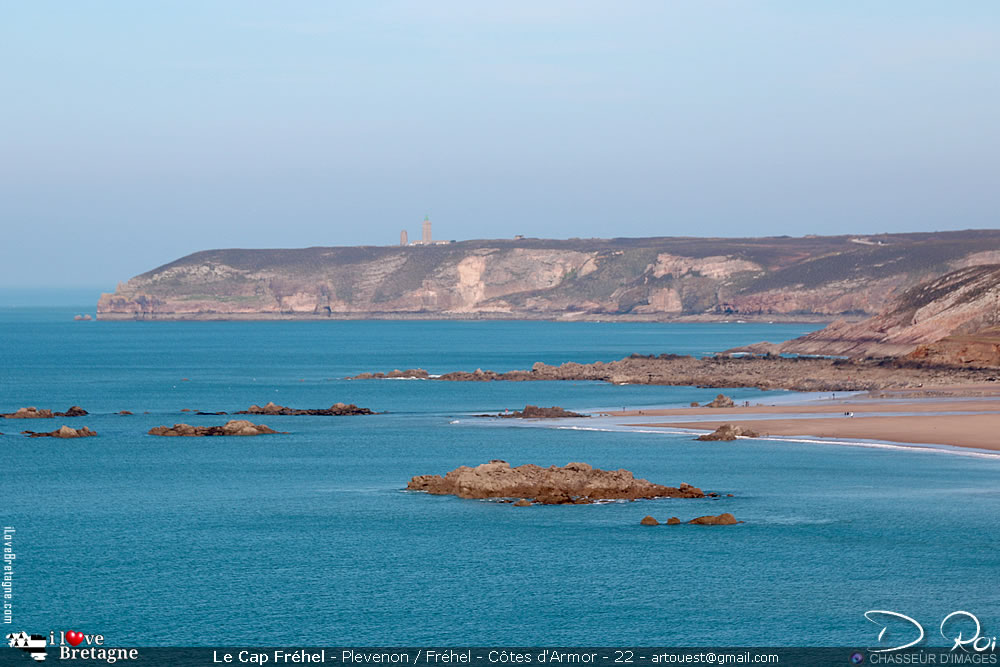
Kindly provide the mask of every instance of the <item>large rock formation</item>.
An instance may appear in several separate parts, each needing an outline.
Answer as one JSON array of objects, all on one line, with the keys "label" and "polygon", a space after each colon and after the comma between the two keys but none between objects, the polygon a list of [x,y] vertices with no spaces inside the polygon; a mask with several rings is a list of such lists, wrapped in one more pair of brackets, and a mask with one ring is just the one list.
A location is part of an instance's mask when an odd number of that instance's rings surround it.
[{"label": "large rock formation", "polygon": [[252,405],[247,410],[235,412],[238,414],[281,415],[301,416],[303,415],[326,416],[372,415],[376,413],[366,408],[361,408],[354,404],[347,404],[340,402],[333,404],[330,408],[312,409],[297,409],[279,405],[269,401],[265,406]]},{"label": "large rock formation", "polygon": [[677,238],[464,241],[443,246],[323,247],[281,250],[209,250],[190,255],[136,277],[100,298],[98,319],[230,319],[411,317],[432,318],[534,318],[654,320],[679,317],[793,319],[874,314],[901,290],[955,268],[999,260],[1000,230],[881,235],[875,237]]},{"label": "large rock formation", "polygon": [[570,463],[563,467],[553,466],[546,468],[530,464],[514,467],[505,461],[495,460],[475,467],[462,466],[443,475],[422,475],[413,477],[407,486],[407,490],[422,491],[437,495],[455,495],[462,498],[484,499],[489,498],[531,498],[538,504],[586,504],[601,500],[631,500],[666,497],[701,498],[706,496],[701,490],[688,484],[672,487],[652,483],[644,479],[635,479],[631,472],[621,469],[612,471],[596,469],[585,463]]},{"label": "large rock formation", "polygon": [[835,355],[865,357],[906,356],[924,362],[963,365],[1000,366],[1000,264],[964,267],[923,283],[898,295],[876,316],[860,322],[837,321],[823,329],[777,345],[765,344],[742,349],[753,352]]},{"label": "large rock formation", "polygon": [[90,414],[85,410],[78,406],[72,406],[64,412],[55,412],[49,409],[39,409],[35,407],[25,407],[19,408],[15,413],[0,413],[0,417],[11,419],[27,419],[42,418],[65,417],[75,417],[84,416]]},{"label": "large rock formation", "polygon": [[182,423],[173,425],[173,427],[161,426],[152,428],[148,433],[157,436],[200,437],[211,436],[254,436],[264,434],[274,434],[281,433],[270,428],[265,425],[258,425],[246,420],[230,420],[223,426],[194,426]]}]

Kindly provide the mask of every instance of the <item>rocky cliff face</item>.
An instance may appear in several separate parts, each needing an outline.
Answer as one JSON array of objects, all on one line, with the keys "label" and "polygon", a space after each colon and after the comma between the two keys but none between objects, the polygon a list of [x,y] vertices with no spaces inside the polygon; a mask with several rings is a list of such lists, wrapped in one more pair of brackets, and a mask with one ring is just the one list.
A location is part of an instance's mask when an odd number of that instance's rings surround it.
[{"label": "rocky cliff face", "polygon": [[211,250],[187,256],[134,278],[101,297],[98,308],[99,319],[214,319],[421,317],[428,318],[591,318],[762,317],[769,318],[856,316],[877,312],[899,291],[960,266],[975,266],[1000,257],[1000,230],[889,235],[867,238],[834,237],[727,239],[675,238],[562,240],[471,241],[436,246],[310,248],[295,250]]},{"label": "rocky cliff face", "polygon": [[782,353],[864,356],[909,356],[914,359],[953,365],[1000,365],[1000,263],[959,269],[921,284],[900,294],[878,316],[856,323],[838,321],[823,329],[773,347],[770,351]]}]

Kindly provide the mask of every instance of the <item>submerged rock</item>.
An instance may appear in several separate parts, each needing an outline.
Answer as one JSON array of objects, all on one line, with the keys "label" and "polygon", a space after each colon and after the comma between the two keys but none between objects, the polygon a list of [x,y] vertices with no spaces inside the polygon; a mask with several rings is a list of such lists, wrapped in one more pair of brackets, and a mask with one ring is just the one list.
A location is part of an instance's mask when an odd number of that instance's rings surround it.
[{"label": "submerged rock", "polygon": [[330,408],[316,409],[297,409],[279,405],[269,401],[265,406],[252,405],[246,410],[235,413],[238,414],[288,415],[293,416],[309,415],[324,416],[369,415],[376,413],[366,408],[361,408],[356,405],[339,402],[334,404]]},{"label": "submerged rock", "polygon": [[696,438],[697,441],[730,441],[738,439],[740,437],[759,437],[759,434],[755,431],[731,424],[723,424],[717,428],[714,432],[708,434],[704,434]]},{"label": "submerged rock", "polygon": [[694,525],[734,525],[743,523],[742,521],[738,521],[732,513],[724,513],[716,516],[709,515],[696,518],[687,523]]},{"label": "submerged rock", "polygon": [[585,463],[570,463],[563,467],[553,466],[546,468],[531,464],[513,467],[505,461],[495,460],[475,467],[462,466],[443,475],[422,475],[413,477],[407,486],[407,490],[422,491],[437,495],[454,495],[464,498],[517,498],[532,499],[539,504],[586,504],[601,500],[631,500],[668,497],[687,498],[702,498],[706,495],[699,489],[688,484],[672,487],[652,483],[644,479],[636,479],[630,471],[621,469],[612,471],[597,469]]},{"label": "submerged rock", "polygon": [[222,426],[194,426],[186,424],[175,424],[171,427],[161,426],[152,428],[148,433],[152,435],[163,436],[201,437],[206,436],[252,436],[264,434],[271,434],[284,433],[273,430],[265,425],[258,425],[246,420],[231,420]]},{"label": "submerged rock", "polygon": [[76,429],[63,425],[59,429],[49,432],[41,432],[25,431],[22,433],[32,438],[39,437],[50,437],[67,439],[72,438],[97,436],[96,432],[91,430],[86,426]]}]

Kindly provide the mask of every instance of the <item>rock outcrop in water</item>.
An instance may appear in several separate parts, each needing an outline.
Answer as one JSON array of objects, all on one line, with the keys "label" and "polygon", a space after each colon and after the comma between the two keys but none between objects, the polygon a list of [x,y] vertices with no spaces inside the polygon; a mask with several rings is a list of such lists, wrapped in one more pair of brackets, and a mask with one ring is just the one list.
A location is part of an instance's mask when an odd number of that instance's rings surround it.
[{"label": "rock outcrop in water", "polygon": [[313,409],[297,409],[279,405],[269,401],[265,406],[252,405],[246,410],[238,412],[234,414],[277,415],[304,416],[302,415],[323,416],[371,415],[376,413],[366,408],[361,408],[354,404],[336,403],[329,408]]},{"label": "rock outcrop in water", "polygon": [[64,425],[58,429],[50,432],[44,432],[24,431],[23,434],[33,438],[42,437],[49,437],[65,439],[97,436],[96,432],[91,430],[85,426],[75,429]]},{"label": "rock outcrop in water", "polygon": [[246,420],[232,420],[221,426],[194,426],[186,424],[174,424],[173,427],[161,426],[152,428],[148,433],[157,436],[200,437],[213,436],[253,436],[265,434],[274,434],[283,433],[274,430],[264,425],[258,425]]},{"label": "rock outcrop in water", "polygon": [[462,318],[643,320],[751,318],[797,320],[875,314],[899,291],[958,267],[999,261],[1000,229],[891,235],[871,237],[661,238],[479,240],[427,246],[316,247],[300,249],[227,249],[199,251],[121,283],[113,294],[101,295],[98,319]]},{"label": "rock outcrop in water", "polygon": [[711,387],[754,387],[767,390],[784,389],[799,391],[859,391],[994,381],[996,372],[988,369],[937,366],[904,359],[855,360],[800,357],[792,358],[765,356],[720,356],[701,358],[669,354],[653,355],[633,355],[617,361],[586,363],[567,362],[557,366],[536,362],[530,370],[515,370],[501,373],[478,369],[474,372],[456,371],[432,379],[439,381],[477,382],[504,381],[600,381],[618,384],[640,384]]},{"label": "rock outcrop in water", "polygon": [[672,487],[652,483],[644,479],[635,479],[631,472],[621,469],[612,471],[596,469],[585,463],[570,463],[563,467],[553,466],[546,468],[531,464],[513,467],[505,461],[495,460],[475,467],[462,466],[443,475],[422,475],[413,477],[407,486],[407,490],[422,491],[437,495],[455,495],[462,498],[480,499],[495,498],[501,499],[516,498],[533,499],[536,504],[550,505],[559,504],[587,504],[602,500],[632,500],[656,498],[702,498],[706,495],[699,489],[688,484]]},{"label": "rock outcrop in water", "polygon": [[566,410],[558,406],[548,407],[541,407],[528,404],[522,411],[515,411],[507,413],[500,413],[495,416],[503,418],[538,419],[571,418],[585,418],[590,416]]},{"label": "rock outcrop in water", "polygon": [[735,525],[743,522],[737,520],[733,514],[729,513],[725,513],[715,516],[709,515],[696,518],[687,523],[694,525]]},{"label": "rock outcrop in water", "polygon": [[86,410],[78,406],[72,406],[64,412],[55,412],[49,409],[39,409],[35,407],[25,407],[19,408],[15,413],[0,413],[0,417],[11,419],[27,419],[42,418],[65,417],[74,417],[85,416],[89,414]]},{"label": "rock outcrop in water", "polygon": [[742,437],[748,437],[752,438],[759,437],[759,434],[755,431],[731,424],[723,424],[717,428],[714,432],[696,437],[696,441],[732,441]]},{"label": "rock outcrop in water", "polygon": [[412,369],[402,370],[396,369],[387,373],[381,372],[367,372],[354,376],[346,378],[351,380],[362,379],[427,379],[430,377],[428,371],[421,369]]}]

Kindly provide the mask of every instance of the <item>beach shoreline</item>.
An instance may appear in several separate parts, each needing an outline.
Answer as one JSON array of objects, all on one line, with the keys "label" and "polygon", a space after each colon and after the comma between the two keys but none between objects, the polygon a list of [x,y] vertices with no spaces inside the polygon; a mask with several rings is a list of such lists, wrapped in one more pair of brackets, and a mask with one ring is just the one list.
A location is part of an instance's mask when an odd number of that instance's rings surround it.
[{"label": "beach shoreline", "polygon": [[838,399],[806,400],[782,405],[768,405],[765,401],[729,408],[691,407],[612,411],[603,414],[616,419],[638,417],[642,419],[621,423],[626,427],[648,429],[686,429],[695,432],[709,432],[724,424],[733,424],[756,431],[762,437],[830,438],[844,440],[864,440],[911,445],[941,445],[1000,452],[1000,388],[990,385],[936,387],[931,397],[920,391],[875,392]]}]

